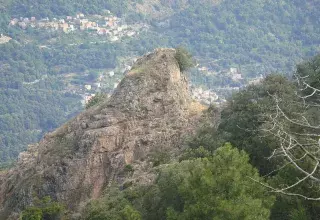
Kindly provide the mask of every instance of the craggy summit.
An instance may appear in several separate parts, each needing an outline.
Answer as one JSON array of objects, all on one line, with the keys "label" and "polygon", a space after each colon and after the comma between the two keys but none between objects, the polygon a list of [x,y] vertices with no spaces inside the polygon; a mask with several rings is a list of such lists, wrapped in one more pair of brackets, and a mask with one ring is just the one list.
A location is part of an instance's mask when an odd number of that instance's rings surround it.
[{"label": "craggy summit", "polygon": [[[27,151],[20,154],[19,159],[15,167],[0,176],[0,219],[16,218],[18,212],[32,203],[35,197],[49,196],[54,200],[64,203],[71,210],[76,211],[90,199],[99,197],[104,189],[114,182],[122,184],[126,181],[130,181],[135,184],[143,184],[152,181],[152,175],[148,175],[152,167],[149,156],[155,151],[165,151],[172,155],[178,152],[184,136],[193,130],[202,109],[201,105],[192,101],[189,95],[187,80],[180,71],[174,49],[158,49],[153,52],[138,59],[132,69],[128,71],[110,99],[103,102],[85,111],[53,132],[48,134],[37,144],[29,146]],[[123,170],[126,165],[134,166],[134,172],[131,177],[123,176]]]}]

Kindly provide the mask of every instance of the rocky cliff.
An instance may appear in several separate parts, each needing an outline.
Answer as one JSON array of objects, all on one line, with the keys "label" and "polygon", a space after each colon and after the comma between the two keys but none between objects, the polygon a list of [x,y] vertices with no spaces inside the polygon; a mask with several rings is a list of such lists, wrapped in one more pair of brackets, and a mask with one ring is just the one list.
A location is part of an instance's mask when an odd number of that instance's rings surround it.
[{"label": "rocky cliff", "polygon": [[[109,100],[89,109],[82,113],[53,132],[48,134],[37,144],[30,146],[27,151],[20,154],[19,159],[15,167],[0,176],[0,219],[5,219],[9,216],[15,217],[14,213],[17,213],[26,206],[32,204],[34,198],[48,196],[67,205],[69,209],[75,211],[89,199],[99,197],[103,189],[108,186],[114,181],[121,184],[129,180],[135,183],[143,183],[151,181],[152,177],[147,175],[152,167],[151,155],[157,152],[167,152],[170,156],[178,152],[184,137],[193,130],[202,109],[200,105],[192,101],[189,95],[187,82],[184,75],[180,72],[178,64],[174,57],[176,52],[174,49],[157,49],[152,53],[139,59],[130,71],[126,75]],[[123,171],[127,164],[135,170],[129,178]]]}]

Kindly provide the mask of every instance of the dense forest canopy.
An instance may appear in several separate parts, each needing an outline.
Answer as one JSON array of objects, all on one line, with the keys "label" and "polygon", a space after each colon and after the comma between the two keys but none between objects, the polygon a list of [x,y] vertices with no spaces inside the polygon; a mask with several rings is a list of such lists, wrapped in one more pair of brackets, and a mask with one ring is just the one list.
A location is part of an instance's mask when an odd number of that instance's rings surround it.
[{"label": "dense forest canopy", "polygon": [[236,1],[226,0],[221,2],[218,6],[206,7],[200,4],[194,4],[187,9],[173,16],[170,20],[170,26],[167,28],[159,28],[164,30],[164,36],[169,36],[170,40],[173,44],[177,44],[181,43],[191,48],[194,55],[209,58],[216,61],[214,68],[228,67],[241,65],[242,71],[250,75],[263,74],[267,72],[280,71],[291,72],[295,63],[308,56],[311,56],[319,52],[318,44],[319,44],[320,25],[318,17],[320,5],[317,1],[291,1],[289,0],[277,1],[255,0],[251,1],[235,0]]},{"label": "dense forest canopy", "polygon": [[23,16],[24,17],[28,17],[35,16],[39,18],[43,17],[47,17],[64,16],[81,12],[88,14],[97,14],[101,13],[106,9],[110,10],[119,15],[124,14],[128,9],[128,0],[120,0],[116,1],[112,0],[106,1],[101,0],[89,1],[82,0],[78,1],[71,0],[65,1],[56,1],[52,0],[42,1],[40,0],[36,1],[28,0],[18,1],[12,0],[10,5],[8,7],[10,15],[17,17]]}]

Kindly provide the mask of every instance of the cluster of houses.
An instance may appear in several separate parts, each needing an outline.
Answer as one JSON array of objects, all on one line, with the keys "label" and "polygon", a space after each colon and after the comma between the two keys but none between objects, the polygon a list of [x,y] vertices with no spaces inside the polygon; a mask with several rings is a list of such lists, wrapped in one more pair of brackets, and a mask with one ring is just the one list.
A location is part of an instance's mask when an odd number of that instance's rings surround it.
[{"label": "cluster of houses", "polygon": [[9,37],[2,34],[0,34],[0,44],[3,44],[9,42],[12,38]]},{"label": "cluster of houses", "polygon": [[88,104],[89,102],[95,95],[94,93],[86,93],[81,97],[84,99],[81,100],[81,104],[84,106]]},{"label": "cluster of houses", "polygon": [[219,97],[218,96],[214,91],[210,90],[205,90],[200,87],[196,87],[191,89],[192,97],[194,99],[207,105],[215,104],[219,102],[218,101]]},{"label": "cluster of houses", "polygon": [[107,36],[111,41],[115,41],[119,40],[124,36],[131,37],[138,34],[140,30],[144,28],[148,28],[147,24],[137,24],[129,25],[125,24],[122,19],[110,14],[108,16],[94,15],[86,17],[84,14],[80,13],[75,16],[67,16],[64,18],[59,18],[61,19],[54,18],[50,20],[48,17],[43,19],[37,20],[35,16],[30,18],[26,17],[14,18],[10,21],[9,26],[16,26],[25,29],[29,27],[36,28],[40,28],[54,30],[60,30],[66,33],[76,31],[89,31],[98,35],[103,36]]},{"label": "cluster of houses", "polygon": [[117,88],[122,79],[124,74],[128,73],[129,70],[131,70],[133,63],[138,59],[135,57],[130,57],[123,57],[122,61],[120,61],[115,69],[108,69],[110,70],[101,71],[99,76],[95,82],[92,82],[84,85],[83,84],[81,88],[77,89],[79,95],[80,93],[82,97],[82,104],[85,106],[95,95],[95,93],[99,92],[104,91],[104,93],[109,92],[107,93],[112,93],[113,90]]},{"label": "cluster of houses", "polygon": [[249,85],[257,85],[261,83],[261,81],[265,78],[260,74],[258,77],[250,79],[248,82]]},{"label": "cluster of houses", "polygon": [[[231,68],[224,70],[220,72],[216,72],[212,70],[205,66],[200,66],[198,63],[197,68],[197,70],[207,75],[221,75],[229,77],[235,82],[238,82],[244,80],[243,76],[241,72],[240,68],[231,67]],[[264,78],[263,75],[259,75],[258,77],[246,79],[248,85],[254,84],[255,85],[259,84]],[[235,87],[236,89],[240,89],[239,87]]]},{"label": "cluster of houses", "polygon": [[227,74],[230,76],[233,81],[238,81],[243,79],[242,76],[241,71],[237,68],[230,68]]},{"label": "cluster of houses", "polygon": [[84,106],[95,96],[95,92],[99,91],[100,87],[101,89],[101,84],[100,79],[102,79],[102,76],[99,76],[99,78],[97,82],[91,85],[92,84],[85,84],[83,88],[84,94],[83,92],[82,99],[83,97],[82,101],[81,101]]},{"label": "cluster of houses", "polygon": [[[264,78],[262,75],[258,76],[254,78],[250,78],[244,79],[240,68],[230,67],[232,68],[227,69],[217,72],[205,66],[200,66],[200,64],[197,65],[197,70],[202,73],[206,75],[213,75],[221,77],[226,77],[230,79],[234,82],[237,82],[241,84],[241,86],[235,86],[229,85],[231,86],[217,87],[211,88],[211,90],[204,90],[201,88],[196,88],[192,89],[193,98],[206,104],[218,103],[222,103],[226,100],[223,98],[225,94],[230,94],[231,92],[238,91],[241,87],[254,84],[255,85],[259,84]],[[219,94],[219,98],[217,94]]]},{"label": "cluster of houses", "polygon": [[202,66],[203,67],[198,67],[198,71],[205,73],[207,75],[213,75],[222,74],[228,76],[234,81],[238,81],[243,79],[242,74],[239,68],[236,68],[232,67],[226,70],[219,72],[219,73],[209,69],[208,67]]},{"label": "cluster of houses", "polygon": [[17,26],[21,28],[21,29],[25,29],[29,27],[34,28],[44,28],[56,30],[61,30],[65,32],[66,32],[71,28],[72,30],[72,26],[70,26],[66,23],[65,23],[64,19],[54,19],[51,21],[47,18],[39,20],[38,20],[34,17],[29,18],[25,17],[26,18],[22,17],[18,18],[14,18],[10,21],[9,25],[12,26]]}]

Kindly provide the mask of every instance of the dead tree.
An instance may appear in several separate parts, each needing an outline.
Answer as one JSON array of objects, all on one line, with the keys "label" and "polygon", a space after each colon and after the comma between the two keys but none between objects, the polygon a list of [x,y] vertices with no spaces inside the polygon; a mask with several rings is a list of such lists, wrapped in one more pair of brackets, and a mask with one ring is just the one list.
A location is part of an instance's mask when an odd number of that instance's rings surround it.
[{"label": "dead tree", "polygon": [[278,140],[278,148],[275,149],[268,159],[274,159],[278,157],[283,158],[285,162],[277,169],[272,172],[276,172],[290,165],[294,167],[301,175],[297,177],[295,182],[278,186],[273,186],[259,182],[263,185],[268,188],[273,192],[293,196],[301,197],[307,200],[320,200],[320,197],[314,196],[314,197],[296,192],[296,188],[303,184],[308,184],[309,187],[315,189],[320,190],[320,103],[320,88],[316,88],[310,85],[307,80],[308,77],[304,77],[296,76],[297,83],[300,90],[296,92],[298,102],[297,100],[293,100],[290,105],[283,105],[284,101],[275,94],[269,94],[274,101],[274,108],[272,112],[263,116],[265,122],[261,129],[262,133],[272,135]]}]

